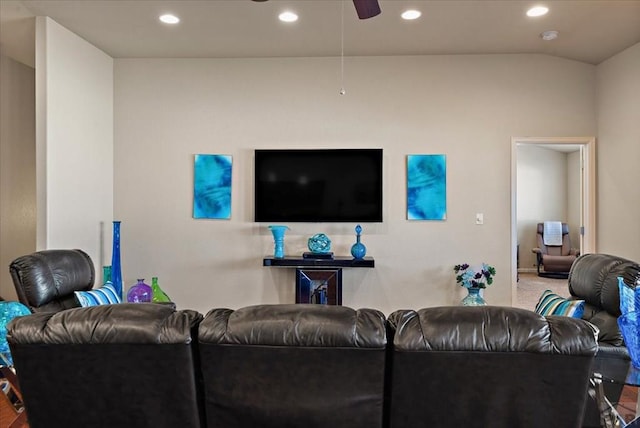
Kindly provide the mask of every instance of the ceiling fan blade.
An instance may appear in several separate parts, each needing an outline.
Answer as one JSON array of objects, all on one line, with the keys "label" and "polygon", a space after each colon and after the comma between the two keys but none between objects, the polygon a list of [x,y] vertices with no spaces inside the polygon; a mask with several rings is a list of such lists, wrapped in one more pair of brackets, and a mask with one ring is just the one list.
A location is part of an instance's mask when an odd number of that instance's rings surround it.
[{"label": "ceiling fan blade", "polygon": [[353,0],[359,19],[367,19],[376,16],[382,12],[379,5],[378,0]]}]

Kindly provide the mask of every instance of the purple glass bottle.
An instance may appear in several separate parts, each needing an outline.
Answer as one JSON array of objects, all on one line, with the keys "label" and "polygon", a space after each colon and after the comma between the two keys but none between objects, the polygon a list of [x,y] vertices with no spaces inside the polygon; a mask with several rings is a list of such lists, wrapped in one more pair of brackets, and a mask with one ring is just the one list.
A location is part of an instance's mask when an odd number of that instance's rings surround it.
[{"label": "purple glass bottle", "polygon": [[127,294],[127,301],[130,303],[144,303],[152,301],[153,293],[152,288],[148,284],[144,283],[144,279],[138,279],[136,284],[131,287],[130,288]]}]

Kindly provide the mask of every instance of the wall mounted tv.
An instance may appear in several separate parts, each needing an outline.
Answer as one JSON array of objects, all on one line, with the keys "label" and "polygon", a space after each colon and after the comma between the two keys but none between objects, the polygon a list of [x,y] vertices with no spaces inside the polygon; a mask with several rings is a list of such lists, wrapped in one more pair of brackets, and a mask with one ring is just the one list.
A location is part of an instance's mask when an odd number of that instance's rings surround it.
[{"label": "wall mounted tv", "polygon": [[382,149],[302,149],[294,150],[284,149],[275,150],[255,150],[255,186],[254,213],[256,222],[382,222]]}]

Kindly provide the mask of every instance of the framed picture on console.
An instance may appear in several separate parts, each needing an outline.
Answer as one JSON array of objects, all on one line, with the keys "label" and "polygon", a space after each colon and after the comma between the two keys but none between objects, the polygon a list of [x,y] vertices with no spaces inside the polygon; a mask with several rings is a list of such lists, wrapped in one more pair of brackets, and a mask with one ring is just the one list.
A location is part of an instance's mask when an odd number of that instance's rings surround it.
[{"label": "framed picture on console", "polygon": [[333,305],[342,305],[342,269],[308,269],[298,268],[296,271],[296,303],[303,303]]},{"label": "framed picture on console", "polygon": [[447,211],[446,196],[446,156],[441,154],[426,154],[422,155],[407,155],[407,220],[446,220]]},{"label": "framed picture on console", "polygon": [[231,219],[231,214],[232,166],[232,156],[228,155],[204,154],[196,154],[194,158],[194,185],[193,208],[193,217],[196,219]]}]

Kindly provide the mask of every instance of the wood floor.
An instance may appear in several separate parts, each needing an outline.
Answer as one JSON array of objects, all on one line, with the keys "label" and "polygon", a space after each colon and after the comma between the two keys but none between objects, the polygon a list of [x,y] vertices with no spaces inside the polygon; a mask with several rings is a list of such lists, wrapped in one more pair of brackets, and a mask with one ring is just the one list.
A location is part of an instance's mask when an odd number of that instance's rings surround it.
[{"label": "wood floor", "polygon": [[0,428],[27,428],[29,427],[26,421],[26,415],[23,411],[22,401],[22,397],[18,387],[18,382],[14,372],[8,367],[2,366],[0,368],[2,376],[0,380]]}]

